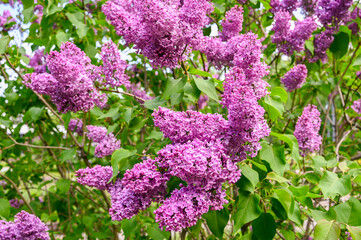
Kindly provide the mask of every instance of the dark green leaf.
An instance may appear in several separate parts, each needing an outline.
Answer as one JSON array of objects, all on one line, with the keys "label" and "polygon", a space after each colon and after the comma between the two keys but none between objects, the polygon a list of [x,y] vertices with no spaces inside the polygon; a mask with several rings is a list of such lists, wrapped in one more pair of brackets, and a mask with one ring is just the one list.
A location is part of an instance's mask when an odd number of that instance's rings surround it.
[{"label": "dark green leaf", "polygon": [[275,221],[273,217],[270,213],[262,213],[258,218],[254,220],[252,224],[253,230],[253,235],[255,239],[264,240],[272,240],[276,233],[276,225]]},{"label": "dark green leaf", "polygon": [[227,209],[225,208],[221,209],[223,210],[215,211],[210,211],[202,216],[206,219],[206,221],[208,226],[211,231],[214,235],[220,239],[222,239],[224,231],[225,226],[227,225],[229,218],[229,213]]},{"label": "dark green leaf", "polygon": [[330,47],[330,51],[335,55],[335,57],[340,59],[341,58],[348,52],[350,37],[347,33],[343,32],[340,32],[334,36],[334,40],[331,45]]},{"label": "dark green leaf", "polygon": [[272,170],[281,175],[283,175],[284,172],[286,167],[286,163],[284,153],[284,145],[278,146],[275,145],[271,146],[266,142],[262,142],[261,145],[262,147],[260,151],[260,158],[265,161],[269,163]]},{"label": "dark green leaf", "polygon": [[111,163],[113,170],[113,175],[109,182],[113,180],[113,178],[117,176],[119,170],[120,170],[126,165],[127,161],[127,159],[135,153],[125,149],[117,149],[112,155],[111,159]]},{"label": "dark green leaf", "polygon": [[170,235],[170,232],[166,231],[162,231],[157,223],[156,223],[147,227],[147,232],[151,239],[156,240],[165,240],[169,239]]},{"label": "dark green leaf", "polygon": [[183,77],[178,79],[168,78],[165,89],[163,93],[163,98],[167,99],[171,96],[181,91],[184,87],[187,82],[187,77]]},{"label": "dark green leaf", "polygon": [[70,180],[66,179],[61,179],[57,181],[56,184],[57,188],[63,193],[65,193],[69,192],[71,184]]},{"label": "dark green leaf", "polygon": [[237,231],[245,224],[255,219],[261,214],[261,210],[259,206],[259,203],[260,199],[259,195],[246,192],[239,192],[239,195],[236,201],[236,207],[237,209],[233,217],[234,221],[234,230]]},{"label": "dark green leaf", "polygon": [[256,186],[259,181],[259,175],[257,172],[247,165],[241,165],[240,170],[241,168],[242,175],[240,179],[236,184],[239,188],[240,191],[244,191],[253,192]]},{"label": "dark green leaf", "polygon": [[153,110],[159,107],[160,106],[164,106],[162,105],[166,102],[165,100],[161,100],[160,97],[161,96],[159,96],[155,98],[150,100],[146,100],[144,103],[144,106],[149,109],[152,110]]}]

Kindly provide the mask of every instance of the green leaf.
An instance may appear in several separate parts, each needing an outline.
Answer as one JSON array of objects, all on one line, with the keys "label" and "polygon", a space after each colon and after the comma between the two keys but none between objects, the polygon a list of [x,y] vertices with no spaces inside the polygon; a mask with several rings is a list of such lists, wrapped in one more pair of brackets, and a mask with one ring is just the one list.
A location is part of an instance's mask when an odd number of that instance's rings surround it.
[{"label": "green leaf", "polygon": [[342,58],[348,51],[349,44],[350,38],[349,34],[348,34],[344,32],[340,32],[334,36],[334,40],[331,45],[330,47],[330,51],[334,54],[336,58]]},{"label": "green leaf", "polygon": [[281,176],[274,172],[269,172],[266,177],[266,179],[273,180],[277,182],[282,183],[290,181],[290,180],[287,179]]},{"label": "green leaf", "polygon": [[195,75],[203,76],[204,77],[208,77],[212,78],[212,75],[210,73],[197,69],[192,69],[188,71],[190,72],[188,73]]},{"label": "green leaf", "polygon": [[187,82],[185,86],[184,87],[184,92],[185,96],[186,96],[193,102],[199,101],[198,100],[201,93],[199,89],[197,88],[196,84],[195,84],[193,79],[191,79],[191,82]]},{"label": "green leaf", "polygon": [[24,9],[26,9],[32,6],[33,6],[34,2],[34,0],[26,0],[22,1]]},{"label": "green leaf", "polygon": [[155,98],[150,100],[146,100],[144,103],[144,106],[149,109],[152,110],[153,110],[159,107],[160,106],[164,106],[162,105],[166,102],[165,100],[161,100],[160,97],[161,96],[159,96]]},{"label": "green leaf", "polygon": [[113,175],[111,179],[109,181],[110,183],[113,179],[113,178],[117,176],[119,170],[120,170],[126,165],[127,161],[127,159],[135,153],[125,149],[117,149],[112,155],[111,159],[111,163],[113,170]]},{"label": "green leaf", "polygon": [[35,107],[31,107],[28,111],[28,113],[33,121],[35,122],[36,121],[39,119],[44,109],[44,108]]},{"label": "green leaf", "polygon": [[334,221],[320,220],[317,224],[315,228],[314,235],[314,239],[317,240],[337,240],[340,235],[341,232],[340,227],[338,223]]},{"label": "green leaf", "polygon": [[284,134],[276,133],[271,131],[270,135],[278,138],[282,141],[283,141],[288,145],[291,150],[293,159],[297,161],[299,161],[300,156],[299,153],[299,147],[298,142],[295,136],[291,134]]},{"label": "green leaf", "polygon": [[323,219],[326,220],[330,221],[332,220],[336,220],[336,212],[331,208],[329,211],[319,210],[310,209],[312,218],[317,222]]},{"label": "green leaf", "polygon": [[305,43],[306,48],[310,51],[313,56],[314,54],[314,48],[313,41],[309,40],[306,40]]},{"label": "green leaf", "polygon": [[70,33],[66,33],[61,30],[57,32],[56,36],[57,46],[60,48],[62,44],[62,43],[66,42],[70,39],[71,35]]},{"label": "green leaf", "polygon": [[66,179],[61,179],[57,181],[56,184],[56,185],[60,192],[61,191],[62,193],[66,193],[69,192],[71,184],[70,180]]},{"label": "green leaf", "polygon": [[134,108],[123,108],[123,117],[126,122],[127,123],[129,124],[132,119],[133,109]]},{"label": "green leaf", "polygon": [[353,66],[357,66],[361,65],[361,54],[359,54],[355,59],[354,64],[353,62]]},{"label": "green leaf", "polygon": [[320,180],[319,186],[321,189],[323,193],[325,198],[329,197],[331,195],[339,194],[342,196],[344,196],[351,192],[351,180],[349,175],[345,175],[340,178],[338,178],[337,174],[329,171],[325,171],[321,179]]},{"label": "green leaf", "polygon": [[158,131],[153,131],[148,135],[150,136],[146,137],[147,140],[151,139],[160,140],[164,137],[163,133]]},{"label": "green leaf", "polygon": [[154,240],[165,240],[169,239],[170,235],[170,232],[161,230],[159,227],[160,226],[156,223],[147,227],[147,232],[150,238]]},{"label": "green leaf", "polygon": [[119,112],[120,106],[120,105],[121,104],[117,103],[113,105],[112,105],[108,112],[98,117],[98,119],[102,119],[110,117],[111,118],[115,117]]},{"label": "green leaf", "polygon": [[274,190],[274,194],[273,196],[280,201],[282,205],[286,211],[288,213],[292,213],[294,208],[294,199],[291,193],[285,189],[276,189]]},{"label": "green leaf", "polygon": [[10,36],[2,36],[0,39],[0,54],[4,54],[6,52],[6,48],[7,48],[10,41]]},{"label": "green leaf", "polygon": [[361,229],[359,227],[355,227],[347,225],[347,227],[346,225],[347,229],[351,235],[352,239],[355,240],[361,240]]},{"label": "green leaf", "polygon": [[336,213],[337,216],[336,221],[340,223],[344,223],[353,226],[361,226],[361,217],[360,219],[361,211],[361,203],[356,199],[352,197],[348,200],[348,201],[338,205],[334,206],[333,209]]},{"label": "green leaf", "polygon": [[275,145],[271,146],[266,142],[262,142],[261,145],[262,147],[260,151],[260,158],[265,161],[269,163],[272,170],[281,175],[283,175],[284,172],[286,167],[286,163],[284,153],[284,145],[278,146]]},{"label": "green leaf", "polygon": [[124,232],[125,238],[126,239],[128,239],[131,233],[136,230],[138,223],[136,219],[136,217],[134,217],[130,219],[124,219],[121,221],[121,225]]},{"label": "green leaf", "polygon": [[81,38],[85,37],[87,32],[89,28],[89,27],[82,22],[82,20],[84,16],[84,14],[80,12],[73,13],[67,12],[66,15],[71,23],[78,29],[76,30],[79,37],[80,38]]},{"label": "green leaf", "polygon": [[258,218],[254,220],[252,224],[253,232],[254,239],[265,240],[272,240],[276,233],[276,225],[275,221],[273,217],[270,213],[262,213]]},{"label": "green leaf", "polygon": [[168,78],[165,89],[162,96],[165,99],[167,99],[171,96],[181,91],[184,87],[187,82],[187,77],[183,77],[178,79]]},{"label": "green leaf", "polygon": [[257,218],[261,214],[261,210],[259,206],[259,203],[260,199],[259,195],[246,192],[239,192],[239,195],[236,200],[236,206],[237,210],[233,216],[234,222],[234,230],[237,231],[245,224]]},{"label": "green leaf", "polygon": [[209,97],[214,100],[218,102],[218,97],[215,86],[214,81],[213,79],[206,80],[198,78],[194,78],[195,83],[198,89],[204,93]]},{"label": "green leaf", "polygon": [[282,119],[284,117],[282,117],[284,110],[284,106],[282,103],[281,98],[278,98],[267,96],[263,99],[265,100],[260,103],[267,112],[272,121],[276,121],[278,117]]},{"label": "green leaf", "polygon": [[8,220],[10,216],[10,204],[8,200],[3,198],[1,199],[0,200],[0,216],[1,216]]},{"label": "green leaf", "polygon": [[202,216],[206,219],[206,221],[208,226],[211,231],[214,235],[220,239],[222,239],[224,231],[225,226],[227,225],[229,218],[229,213],[227,209],[225,208],[221,209],[223,210],[215,211],[210,211]]},{"label": "green leaf", "polygon": [[274,87],[271,91],[270,97],[271,96],[279,96],[282,102],[285,103],[287,102],[288,96],[288,95],[285,89],[281,87]]},{"label": "green leaf", "polygon": [[259,175],[257,172],[247,165],[241,165],[240,170],[241,168],[242,175],[238,182],[236,184],[240,191],[244,191],[253,192],[256,186],[259,181]]},{"label": "green leaf", "polygon": [[297,197],[302,197],[306,196],[309,191],[309,186],[307,185],[298,187],[290,186],[287,188]]},{"label": "green leaf", "polygon": [[61,160],[61,164],[62,163],[73,158],[76,153],[76,149],[74,148],[71,149],[62,151],[62,152],[59,158]]},{"label": "green leaf", "polygon": [[24,22],[25,24],[30,22],[31,20],[34,16],[34,7],[30,7],[28,8],[24,8],[22,12],[22,13],[24,17]]}]

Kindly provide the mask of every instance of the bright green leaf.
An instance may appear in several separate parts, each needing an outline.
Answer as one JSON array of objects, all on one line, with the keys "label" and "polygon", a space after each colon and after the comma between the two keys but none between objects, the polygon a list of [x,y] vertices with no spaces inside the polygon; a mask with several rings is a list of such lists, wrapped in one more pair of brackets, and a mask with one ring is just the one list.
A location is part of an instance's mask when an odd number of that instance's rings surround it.
[{"label": "bright green leaf", "polygon": [[236,206],[237,210],[233,216],[234,222],[234,230],[237,231],[245,224],[257,218],[261,213],[261,208],[260,210],[259,203],[260,199],[259,195],[246,192],[239,192],[239,196],[237,198],[236,202]]},{"label": "bright green leaf", "polygon": [[56,184],[57,188],[63,193],[65,193],[69,192],[71,184],[70,180],[66,179],[61,179],[57,181]]},{"label": "bright green leaf", "polygon": [[183,77],[178,79],[168,78],[165,88],[165,89],[162,96],[164,99],[168,99],[171,96],[181,91],[184,87],[187,82],[187,77]]},{"label": "bright green leaf", "polygon": [[4,217],[5,219],[9,219],[10,215],[10,204],[8,200],[3,198],[1,199],[0,200],[0,216]]},{"label": "bright green leaf", "polygon": [[117,149],[112,155],[111,159],[111,163],[113,170],[113,175],[109,182],[115,177],[117,176],[119,170],[120,170],[126,165],[127,161],[127,160],[130,156],[134,155],[134,152],[132,152],[126,149]]},{"label": "bright green leaf", "polygon": [[204,93],[209,97],[214,100],[218,102],[218,97],[215,86],[214,81],[213,79],[206,80],[199,78],[194,78],[195,83],[198,89]]},{"label": "bright green leaf", "polygon": [[275,145],[271,146],[267,143],[262,141],[261,145],[262,147],[260,151],[260,158],[265,161],[269,163],[272,170],[281,175],[283,175],[284,172],[286,167],[286,163],[284,153],[284,147],[283,145],[279,146]]},{"label": "bright green leaf", "polygon": [[351,180],[349,175],[345,175],[340,178],[338,178],[337,174],[329,171],[325,171],[320,181],[319,186],[321,189],[325,197],[327,197],[331,195],[339,194],[342,196],[344,196],[351,192]]},{"label": "bright green leaf", "polygon": [[227,225],[229,218],[229,213],[227,209],[225,208],[221,209],[223,210],[214,211],[210,211],[202,216],[206,219],[206,221],[208,226],[211,231],[214,235],[220,239],[222,239],[225,226]]},{"label": "bright green leaf", "polygon": [[314,239],[317,240],[337,240],[340,235],[341,232],[340,227],[338,223],[334,221],[320,220],[317,224],[315,228],[314,235]]}]

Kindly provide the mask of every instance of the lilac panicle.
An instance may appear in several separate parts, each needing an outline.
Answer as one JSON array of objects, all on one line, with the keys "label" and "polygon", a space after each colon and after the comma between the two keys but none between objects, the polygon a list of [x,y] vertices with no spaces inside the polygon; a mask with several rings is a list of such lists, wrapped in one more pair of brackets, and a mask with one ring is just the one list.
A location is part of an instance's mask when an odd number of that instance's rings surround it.
[{"label": "lilac panicle", "polygon": [[303,64],[298,64],[285,74],[281,81],[285,86],[288,92],[292,92],[297,89],[301,88],[303,84],[306,80],[307,76],[307,69],[305,65]]},{"label": "lilac panicle", "polygon": [[243,18],[243,8],[239,6],[235,6],[229,10],[226,14],[225,19],[222,23],[222,25],[223,29],[221,33],[221,37],[222,41],[226,41],[232,37],[239,35],[239,34],[242,30]]},{"label": "lilac panicle", "polygon": [[[35,51],[33,57],[30,58],[29,65],[31,67],[35,70],[35,73],[45,73],[46,71],[46,65],[45,61],[44,50],[41,50],[39,49]],[[39,6],[41,5],[36,5]]]},{"label": "lilac panicle", "polygon": [[271,37],[273,43],[277,44],[279,51],[285,54],[290,56],[295,52],[299,52],[304,50],[304,45],[306,40],[307,40],[312,36],[312,32],[317,29],[317,25],[314,18],[308,17],[301,21],[297,21],[293,30],[290,29],[291,25],[290,20],[291,22],[291,14],[286,11],[280,11],[275,13],[275,17],[274,26],[272,30],[276,33]]},{"label": "lilac panicle", "polygon": [[317,109],[317,107],[313,105],[309,105],[304,108],[302,115],[298,119],[295,129],[294,134],[297,139],[299,144],[300,154],[303,156],[307,155],[307,153],[311,153],[319,150],[319,148],[322,142],[322,138],[318,133],[320,129],[321,124],[320,113]]},{"label": "lilac panicle", "polygon": [[271,11],[273,12],[277,12],[283,10],[281,11],[286,11],[292,13],[300,4],[298,0],[271,0],[270,2],[270,6],[272,7]]},{"label": "lilac panicle", "polygon": [[90,64],[90,60],[83,51],[82,51],[72,43],[68,42],[62,44],[60,52],[51,51],[46,59],[46,63],[51,74],[44,73],[42,74],[26,74],[24,84],[28,87],[40,94],[45,94],[50,96],[53,102],[57,107],[58,111],[65,113],[69,111],[75,112],[80,111],[88,111],[96,105],[103,107],[106,103],[106,94],[100,95],[95,87],[93,83],[95,76],[96,67]]},{"label": "lilac panicle", "polygon": [[326,28],[326,30],[320,33],[315,36],[314,45],[314,56],[310,59],[308,60],[311,62],[317,62],[315,61],[321,60],[322,62],[326,61],[327,57],[326,51],[331,45],[334,39],[334,38],[333,34],[334,30],[333,28]]},{"label": "lilac panicle", "polygon": [[171,144],[160,150],[156,159],[160,168],[167,169],[167,175],[176,176],[190,184],[196,186],[203,187],[203,189],[208,191],[217,185],[227,181],[233,183],[237,182],[241,174],[236,164],[230,160],[230,158],[227,153],[227,150],[220,140],[208,142],[203,142],[200,140],[196,139],[184,144]]},{"label": "lilac panicle", "polygon": [[21,198],[20,200],[15,198],[16,199],[13,199],[9,200],[10,206],[17,209],[22,205],[24,204],[23,200]]},{"label": "lilac panicle", "polygon": [[128,65],[125,61],[121,59],[121,56],[116,45],[111,41],[107,43],[106,43],[102,46],[101,53],[101,57],[103,62],[102,71],[105,76],[105,81],[104,85],[113,87],[130,84],[128,75],[126,75],[125,71]]},{"label": "lilac panicle", "polygon": [[104,127],[92,126],[94,125],[89,125],[85,127],[88,129],[87,136],[88,137],[90,141],[91,140],[96,143],[98,143],[104,139],[106,137],[107,133],[107,129]]},{"label": "lilac panicle", "polygon": [[49,233],[47,232],[48,228],[39,218],[32,214],[30,214],[25,211],[21,211],[15,215],[14,222],[8,222],[0,220],[0,240],[50,240]]},{"label": "lilac panicle", "polygon": [[163,107],[159,107],[152,115],[154,118],[154,124],[163,132],[164,136],[169,138],[175,143],[185,143],[190,140],[197,139],[208,141],[214,140],[223,137],[226,130],[228,126],[227,122],[221,115],[217,114],[205,114],[198,112],[189,110],[185,112],[175,112]]},{"label": "lilac panicle", "polygon": [[357,99],[359,100],[354,101],[352,106],[351,107],[356,113],[361,114],[361,99]]},{"label": "lilac panicle", "polygon": [[112,178],[113,172],[112,167],[106,166],[105,167],[98,165],[94,166],[96,167],[90,168],[88,167],[84,169],[79,169],[76,173],[78,183],[89,186],[90,187],[94,187],[100,190],[104,190],[109,189],[110,185],[112,184],[107,182]]},{"label": "lilac panicle", "polygon": [[70,119],[68,126],[68,128],[70,131],[78,133],[78,135],[82,135],[83,133],[83,123],[81,119]]},{"label": "lilac panicle", "polygon": [[180,190],[176,189],[172,192],[171,197],[167,198],[164,202],[158,209],[154,211],[155,215],[155,219],[159,224],[160,227],[166,226],[166,231],[179,231],[182,229],[187,228],[196,224],[203,214],[209,211],[209,207],[215,204],[220,204],[222,205],[228,201],[216,202],[212,194],[199,187],[190,186],[186,187],[182,187]]},{"label": "lilac panicle", "polygon": [[132,169],[128,169],[125,173],[122,182],[123,186],[131,190],[136,193],[142,194],[146,194],[147,192],[160,191],[161,188],[163,192],[166,188],[165,182],[169,179],[163,176],[158,170],[157,172],[157,166],[155,165],[156,161],[151,159],[149,159],[134,165]]},{"label": "lilac panicle", "polygon": [[228,109],[228,119],[229,129],[227,133],[229,141],[228,149],[234,160],[238,161],[243,160],[249,155],[251,157],[255,157],[261,148],[259,141],[262,138],[269,135],[270,130],[263,116],[265,111],[257,102],[258,99],[255,91],[245,79],[245,76],[241,69],[234,67],[226,76],[221,104]]},{"label": "lilac panicle", "polygon": [[117,140],[115,136],[111,133],[107,134],[107,129],[104,127],[100,127],[89,125],[88,124],[87,129],[88,131],[87,136],[89,139],[98,144],[95,149],[95,151],[94,155],[97,157],[101,158],[110,155],[116,150],[120,148],[120,144],[121,144],[120,140]]},{"label": "lilac panicle", "polygon": [[353,2],[352,0],[318,0],[317,8],[316,10],[316,14],[319,19],[320,22],[325,26],[330,25],[339,26],[339,24],[343,22],[348,20],[350,15],[349,9],[351,6]]},{"label": "lilac panicle", "polygon": [[154,66],[169,67],[174,67],[178,65],[178,61],[183,59],[182,53],[185,51],[185,45],[191,46],[197,43],[199,38],[203,35],[201,28],[209,22],[207,15],[212,11],[212,5],[206,0],[185,0],[181,1],[175,0],[168,1],[158,0],[109,0],[103,5],[102,10],[108,19],[115,28],[117,34],[123,37],[128,45],[133,43],[135,48],[139,50],[143,55],[149,59]]}]

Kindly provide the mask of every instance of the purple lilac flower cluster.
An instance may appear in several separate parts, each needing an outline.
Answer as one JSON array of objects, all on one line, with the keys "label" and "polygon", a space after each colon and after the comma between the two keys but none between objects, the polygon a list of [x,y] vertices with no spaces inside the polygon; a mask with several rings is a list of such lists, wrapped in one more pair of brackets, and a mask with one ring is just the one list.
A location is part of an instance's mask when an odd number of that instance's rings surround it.
[{"label": "purple lilac flower cluster", "polygon": [[79,184],[87,185],[91,187],[95,187],[100,190],[107,190],[111,196],[111,208],[109,209],[109,213],[114,221],[120,221],[125,218],[129,219],[138,214],[140,210],[144,210],[149,207],[152,201],[159,201],[166,195],[166,181],[169,179],[164,177],[157,170],[154,160],[147,160],[142,163],[135,164],[133,168],[125,173],[123,180],[118,179],[114,182],[108,183],[112,176],[113,171],[111,167],[103,167],[98,165],[93,168],[80,169],[76,173]]},{"label": "purple lilac flower cluster", "polygon": [[272,0],[270,1],[270,5],[272,8],[272,12],[277,12],[282,10],[283,11],[292,12],[297,9],[296,8],[300,6],[300,2],[297,0]]},{"label": "purple lilac flower cluster", "polygon": [[298,119],[295,128],[294,134],[297,139],[299,144],[300,154],[303,156],[307,155],[307,153],[311,153],[319,150],[319,148],[322,142],[322,138],[318,133],[320,129],[321,124],[320,113],[317,109],[317,107],[313,105],[309,105],[304,108],[302,115]]},{"label": "purple lilac flower cluster", "polygon": [[353,32],[351,33],[355,35],[358,33],[359,33],[360,29],[358,23],[355,21],[354,20],[358,19],[356,18],[361,18],[361,9],[357,7],[356,7],[351,14],[350,17],[351,24],[348,25],[349,29]]},{"label": "purple lilac flower cluster", "polygon": [[105,81],[104,85],[109,85],[113,87],[130,84],[129,80],[129,76],[125,74],[125,71],[128,65],[127,62],[121,59],[121,56],[116,45],[111,41],[107,43],[105,43],[102,47],[101,52],[101,56],[103,63],[102,70],[105,76]]},{"label": "purple lilac flower cluster", "polygon": [[331,25],[338,26],[340,23],[348,20],[350,15],[349,9],[351,6],[353,2],[352,0],[318,0],[317,8],[316,10],[316,14],[319,20],[324,26]]},{"label": "purple lilac flower cluster", "polygon": [[207,16],[212,10],[212,5],[206,0],[173,0],[169,1],[157,0],[109,0],[102,8],[102,10],[115,29],[118,35],[123,36],[127,44],[135,44],[135,48],[141,51],[141,53],[149,59],[154,66],[169,67],[174,67],[178,65],[178,61],[182,59],[182,54],[185,50],[186,45],[191,46],[195,45],[202,34],[202,27],[207,24],[209,20]]},{"label": "purple lilac flower cluster", "polygon": [[73,43],[67,42],[61,45],[61,52],[51,51],[45,61],[51,74],[47,73],[38,74],[34,73],[25,75],[25,79],[24,84],[39,94],[49,95],[57,107],[60,112],[65,113],[69,111],[77,112],[78,111],[88,111],[94,107],[94,105],[103,106],[106,104],[106,94],[100,95],[93,83],[95,75],[93,74],[95,67],[90,63],[90,59],[77,47]]},{"label": "purple lilac flower cluster", "polygon": [[79,135],[83,135],[83,123],[81,119],[72,119],[69,121],[68,128],[69,130],[73,132],[75,132]]},{"label": "purple lilac flower cluster", "polygon": [[354,101],[352,106],[351,107],[356,113],[361,114],[361,99],[357,99],[359,100]]},{"label": "purple lilac flower cluster", "polygon": [[319,60],[324,61],[322,62],[326,61],[327,57],[326,51],[331,45],[334,39],[333,32],[334,34],[334,29],[332,28],[326,28],[326,30],[315,36],[314,43],[314,56],[308,60],[311,62],[315,62]]},{"label": "purple lilac flower cluster", "polygon": [[304,45],[306,40],[312,36],[312,32],[317,29],[317,24],[312,17],[308,17],[301,21],[297,21],[293,30],[291,30],[291,14],[286,11],[280,11],[275,13],[275,18],[274,25],[272,30],[275,32],[272,38],[272,42],[278,45],[278,48],[280,52],[290,56],[295,52],[299,52],[304,50]]},{"label": "purple lilac flower cluster", "polygon": [[100,127],[89,125],[88,124],[87,129],[88,131],[87,136],[89,139],[98,144],[95,149],[95,151],[94,155],[97,157],[101,158],[110,155],[116,150],[120,148],[121,143],[119,139],[118,141],[112,133],[107,134],[107,129],[104,127]]},{"label": "purple lilac flower cluster", "polygon": [[305,65],[303,64],[299,64],[295,66],[285,74],[283,78],[281,78],[281,83],[283,83],[286,88],[288,92],[292,92],[297,89],[301,88],[303,84],[306,80],[307,76],[307,69]]},{"label": "purple lilac flower cluster", "polygon": [[0,14],[0,31],[9,31],[13,29],[14,29],[15,26],[7,27],[6,24],[8,24],[12,22],[15,22],[14,18],[12,17],[10,12],[9,10],[5,10],[1,16]]},{"label": "purple lilac flower cluster", "polygon": [[31,67],[36,71],[34,72],[39,74],[41,73],[45,73],[46,71],[46,66],[44,53],[44,49],[41,50],[39,49],[35,51],[33,56],[30,58],[29,65]]},{"label": "purple lilac flower cluster", "polygon": [[226,13],[225,19],[222,23],[222,25],[223,29],[221,33],[221,37],[222,41],[226,41],[235,36],[239,35],[239,34],[242,29],[243,19],[243,8],[238,6],[235,6]]},{"label": "purple lilac flower cluster", "polygon": [[16,199],[13,199],[9,200],[10,206],[17,209],[24,204],[24,202],[21,198],[20,200],[15,198]]},{"label": "purple lilac flower cluster", "polygon": [[0,219],[0,240],[50,240],[49,234],[47,232],[48,228],[39,218],[34,215],[30,214],[25,211],[22,211],[15,215],[15,219],[14,222],[9,221],[9,222],[4,221]]}]

